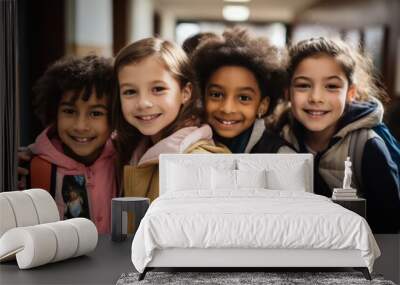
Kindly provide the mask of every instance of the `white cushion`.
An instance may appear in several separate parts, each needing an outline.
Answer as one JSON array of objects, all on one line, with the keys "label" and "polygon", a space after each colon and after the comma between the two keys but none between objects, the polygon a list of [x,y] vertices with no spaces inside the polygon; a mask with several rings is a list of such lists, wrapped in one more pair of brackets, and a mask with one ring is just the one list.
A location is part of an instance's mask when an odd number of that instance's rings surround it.
[{"label": "white cushion", "polygon": [[98,235],[96,227],[90,220],[82,218],[77,218],[63,221],[59,221],[59,214],[54,200],[47,191],[40,189],[29,189],[31,190],[6,192],[0,193],[0,261],[14,259],[16,258],[20,269],[30,268],[57,261],[85,254],[93,250],[97,246]]},{"label": "white cushion", "polygon": [[4,196],[0,195],[0,237],[6,232],[10,229],[17,227],[15,216],[11,205],[9,201]]},{"label": "white cushion", "polygon": [[[203,192],[212,191],[211,182],[211,168],[224,169],[236,169],[235,158],[230,154],[198,154],[160,154],[159,159],[159,171],[160,175],[159,179],[160,185],[159,192],[160,196],[171,191],[177,191],[176,187],[182,191],[186,189],[191,190],[195,190],[199,192]],[[189,177],[193,177],[193,172],[197,172],[194,176],[199,178],[194,181],[190,179],[183,179],[183,172]]]},{"label": "white cushion", "polygon": [[24,227],[19,227],[8,230],[0,239],[0,261],[10,259],[16,257],[18,265],[20,269],[27,269],[73,257],[85,254],[91,251],[96,247],[98,240],[98,236],[96,227],[90,220],[81,218],[72,219],[46,224]]},{"label": "white cushion", "polygon": [[279,155],[276,155],[272,160],[264,159],[260,159],[242,158],[238,160],[238,169],[240,170],[257,171],[265,168],[266,172],[267,189],[276,190],[301,191],[307,191],[307,189],[313,189],[308,184],[313,182],[308,180],[310,170],[305,160],[300,157],[297,160],[295,155],[291,160],[280,160]]},{"label": "white cushion", "polygon": [[75,228],[78,235],[78,246],[75,253],[73,257],[76,257],[87,253],[95,249],[98,241],[98,234],[97,229],[95,225],[91,220],[84,218],[74,218],[63,221],[70,224]]},{"label": "white cushion", "polygon": [[226,169],[222,169],[212,168],[211,173],[212,189],[215,190],[221,189],[228,190],[236,190],[237,187],[236,170]]},{"label": "white cushion", "polygon": [[306,191],[307,187],[307,183],[303,168],[303,164],[294,164],[291,168],[283,169],[271,169],[267,171],[267,189],[277,190],[300,191]]},{"label": "white cushion", "polygon": [[32,200],[34,204],[37,214],[38,214],[39,224],[41,224],[59,221],[60,220],[59,216],[59,212],[55,202],[53,198],[48,191],[41,189],[31,189],[23,191],[23,193],[28,194]]},{"label": "white cushion", "polygon": [[[305,190],[309,192],[313,192],[313,158],[311,154],[160,154],[160,196],[169,191],[171,183],[168,181],[182,179],[183,174],[179,175],[174,174],[170,165],[174,163],[190,170],[196,167],[209,167],[210,171],[208,177],[204,178],[206,183],[211,182],[211,189],[206,185],[201,189],[194,189],[192,185],[190,190],[194,190],[205,195],[209,192],[215,192],[214,187],[214,183],[211,178],[212,174],[211,168],[220,169],[239,170],[260,171],[265,170],[267,171],[274,170],[288,174],[283,177],[283,183],[276,183],[272,180],[271,185],[275,188],[292,188],[292,190]],[[244,188],[255,189],[254,187],[240,187],[236,184],[232,189],[232,184],[228,182],[223,182],[217,181],[217,184],[223,187],[229,187],[224,191],[231,191]],[[298,178],[293,168],[300,167],[303,173]],[[276,176],[271,179],[279,180],[282,179]],[[192,181],[188,181],[190,186],[194,183]],[[219,193],[224,189],[217,188]],[[285,181],[290,179],[294,179],[294,181]],[[223,171],[221,175],[227,175]],[[291,182],[289,186],[284,184]],[[245,185],[250,183],[241,183]],[[267,182],[267,188],[269,187]]]},{"label": "white cushion", "polygon": [[238,188],[267,188],[267,185],[266,170],[264,169],[260,170],[237,170],[236,173],[237,177],[236,179]]},{"label": "white cushion", "polygon": [[226,190],[237,190],[241,188],[267,188],[266,177],[266,170],[251,170],[253,171],[245,170],[238,170],[220,169],[212,168],[211,174],[212,178],[212,189],[215,190],[221,189]]},{"label": "white cushion", "polygon": [[27,269],[49,263],[55,257],[57,250],[57,240],[52,230],[42,225],[34,225],[36,226],[20,227],[14,228],[6,232],[0,239],[0,260],[5,260],[16,259],[20,269]]},{"label": "white cushion", "polygon": [[192,166],[181,165],[173,163],[169,163],[168,168],[167,187],[168,191],[182,191],[196,189],[211,189],[210,167]]},{"label": "white cushion", "polygon": [[22,191],[12,191],[8,192],[4,192],[0,193],[1,196],[7,199],[12,209],[14,214],[17,227],[25,226],[29,226],[39,224],[39,220],[37,212],[33,201],[30,196]]},{"label": "white cushion", "polygon": [[70,223],[65,223],[56,222],[52,223],[43,224],[43,226],[48,228],[52,231],[56,238],[57,242],[60,246],[57,247],[56,253],[54,257],[50,262],[55,262],[69,258],[75,255],[78,245],[79,241],[78,234],[75,230],[71,228]]},{"label": "white cushion", "polygon": [[18,191],[9,191],[0,193],[0,215],[1,219],[0,224],[0,237],[8,230],[15,227],[28,226],[52,222],[59,221],[59,213],[55,202],[51,195],[46,191],[42,189],[28,189],[30,190]]}]

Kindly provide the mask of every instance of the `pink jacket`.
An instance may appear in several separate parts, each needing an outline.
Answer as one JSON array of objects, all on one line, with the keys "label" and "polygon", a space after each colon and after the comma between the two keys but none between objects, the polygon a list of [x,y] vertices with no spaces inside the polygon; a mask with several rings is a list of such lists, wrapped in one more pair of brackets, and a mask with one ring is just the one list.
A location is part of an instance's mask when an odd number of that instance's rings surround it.
[{"label": "pink jacket", "polygon": [[63,218],[66,205],[62,196],[62,191],[63,179],[65,175],[81,175],[85,177],[90,215],[91,219],[95,224],[99,233],[110,233],[111,207],[111,199],[116,196],[117,191],[115,171],[115,165],[116,153],[112,143],[111,139],[108,140],[99,158],[90,166],[86,166],[74,160],[63,153],[61,142],[56,138],[50,140],[48,136],[49,128],[47,128],[38,136],[34,144],[31,145],[30,148],[34,154],[39,156],[43,159],[57,166],[55,194],[55,200],[59,210],[61,219]]},{"label": "pink jacket", "polygon": [[205,124],[200,127],[187,127],[180,129],[174,133],[158,142],[154,145],[150,147],[150,139],[147,137],[142,140],[134,151],[129,165],[137,166],[135,165],[142,165],[151,162],[158,162],[159,155],[163,153],[183,153],[192,145],[196,143],[201,140],[207,141],[211,144],[214,145],[212,138],[212,128],[208,125]]},{"label": "pink jacket", "polygon": [[230,153],[226,147],[215,145],[212,139],[212,131],[209,125],[204,125],[200,127],[186,127],[179,130],[167,137],[161,140],[154,145],[151,145],[148,138],[144,138],[139,144],[135,150],[129,165],[125,165],[123,179],[124,195],[128,197],[147,197],[152,201],[158,197],[159,193],[159,171],[158,167],[159,155],[165,153]]}]

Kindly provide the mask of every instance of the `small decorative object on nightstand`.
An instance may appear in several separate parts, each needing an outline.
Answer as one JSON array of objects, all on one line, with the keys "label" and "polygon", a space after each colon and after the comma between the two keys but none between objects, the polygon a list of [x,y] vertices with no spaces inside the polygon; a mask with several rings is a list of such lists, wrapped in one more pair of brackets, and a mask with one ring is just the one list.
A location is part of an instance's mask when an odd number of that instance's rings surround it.
[{"label": "small decorative object on nightstand", "polygon": [[332,201],[356,213],[365,218],[366,218],[366,200],[361,198],[357,197],[357,190],[351,187],[352,176],[352,172],[351,168],[353,163],[350,161],[350,157],[347,157],[346,161],[344,162],[345,168],[342,188],[334,188],[332,196]]},{"label": "small decorative object on nightstand", "polygon": [[[133,214],[134,220],[132,221],[134,224],[134,230],[133,234],[135,233],[150,204],[150,200],[148,198],[140,197],[123,197],[119,198],[113,198],[111,203],[112,213],[111,217],[112,217],[111,225],[112,239],[114,241],[122,241],[127,238],[128,230],[131,227],[128,225],[128,213]],[[130,218],[129,222],[131,222]]]},{"label": "small decorative object on nightstand", "polygon": [[357,199],[357,190],[351,187],[352,176],[352,172],[351,168],[352,164],[350,160],[350,157],[347,157],[346,161],[344,162],[345,168],[344,173],[343,184],[342,188],[334,188],[333,194],[332,195],[332,199],[343,200],[341,199],[348,200],[353,199]]}]

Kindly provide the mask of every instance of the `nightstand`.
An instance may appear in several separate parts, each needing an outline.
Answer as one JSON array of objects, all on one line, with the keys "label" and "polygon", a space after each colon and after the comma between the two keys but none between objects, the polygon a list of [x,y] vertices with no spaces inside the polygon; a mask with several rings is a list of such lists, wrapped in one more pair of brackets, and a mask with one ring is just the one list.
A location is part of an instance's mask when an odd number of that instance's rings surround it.
[{"label": "nightstand", "polygon": [[366,200],[362,198],[359,198],[355,199],[348,200],[342,199],[339,200],[335,199],[331,199],[333,202],[338,204],[345,208],[350,210],[356,213],[366,219]]},{"label": "nightstand", "polygon": [[126,239],[128,235],[132,234],[134,235],[137,229],[149,206],[150,202],[149,198],[139,197],[121,197],[119,198],[113,198],[111,202],[112,213],[111,214],[111,236],[113,241],[122,241]]}]

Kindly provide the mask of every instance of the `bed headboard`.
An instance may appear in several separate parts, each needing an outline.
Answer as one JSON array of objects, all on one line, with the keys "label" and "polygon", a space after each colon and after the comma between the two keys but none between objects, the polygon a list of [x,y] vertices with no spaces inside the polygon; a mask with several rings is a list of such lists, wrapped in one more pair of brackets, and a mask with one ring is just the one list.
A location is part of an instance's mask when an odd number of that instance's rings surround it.
[{"label": "bed headboard", "polygon": [[313,192],[313,158],[312,154],[161,154],[159,158],[159,190],[160,196],[168,191],[166,186],[172,177],[179,177],[180,173],[170,173],[176,169],[176,164],[180,167],[184,165],[184,169],[193,169],[201,167],[204,168],[211,167],[221,169],[231,169],[252,171],[256,171],[262,169],[276,173],[275,179],[281,180],[282,182],[295,184],[298,182],[303,185],[302,190],[308,192]]}]

